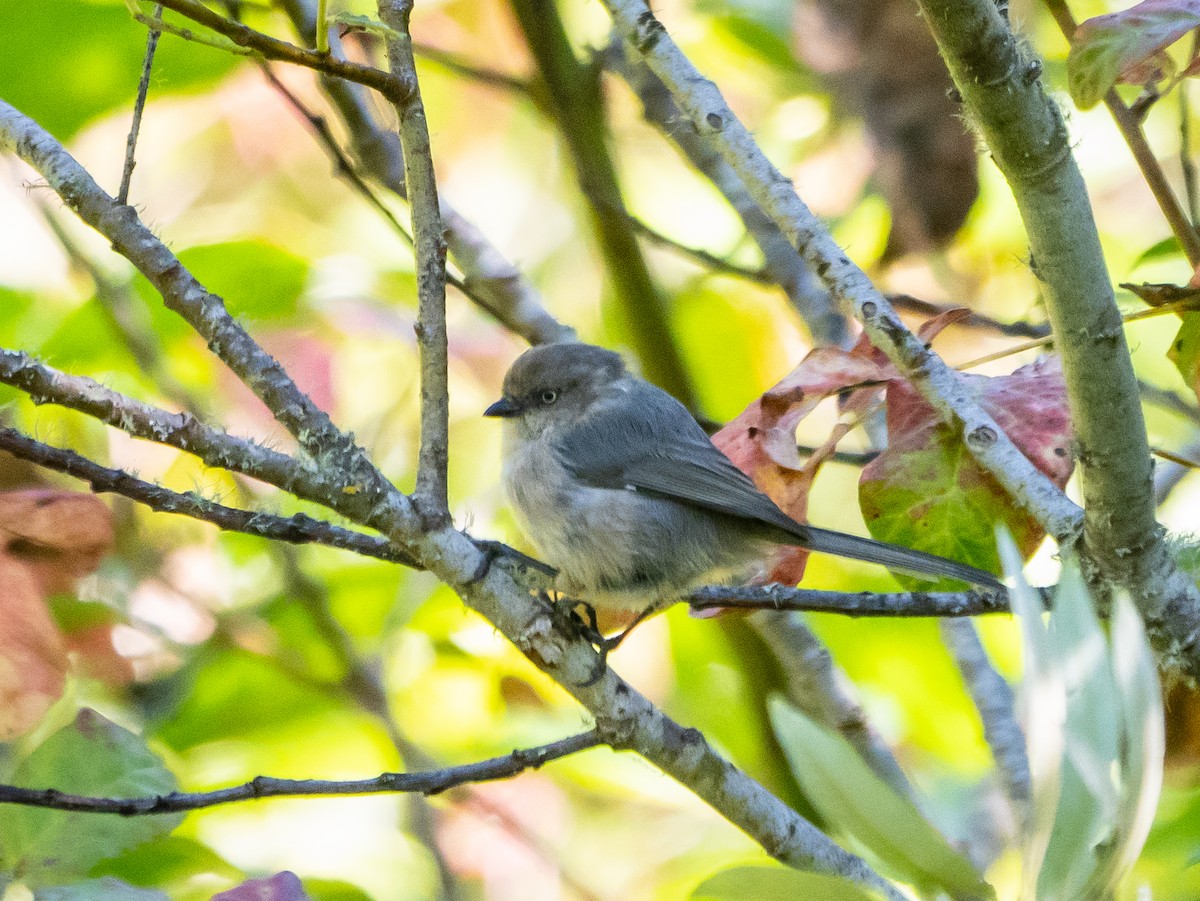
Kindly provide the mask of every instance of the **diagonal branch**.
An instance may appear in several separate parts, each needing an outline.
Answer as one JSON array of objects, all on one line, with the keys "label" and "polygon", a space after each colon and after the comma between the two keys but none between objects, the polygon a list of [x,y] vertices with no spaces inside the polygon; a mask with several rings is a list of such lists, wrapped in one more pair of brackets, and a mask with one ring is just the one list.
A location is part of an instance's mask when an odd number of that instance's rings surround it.
[{"label": "diagonal branch", "polygon": [[690,125],[720,153],[742,180],[750,194],[784,234],[843,307],[861,321],[873,344],[879,347],[955,431],[961,435],[968,449],[1001,483],[1019,505],[1030,511],[1061,544],[1074,539],[1081,523],[1081,511],[1028,460],[964,388],[958,375],[906,328],[886,298],[872,284],[864,272],[853,264],[799,197],[791,184],[770,162],[726,103],[715,85],[700,74],[659,23],[644,0],[603,0],[619,32],[645,59],[651,70],[666,84]]},{"label": "diagonal branch", "polygon": [[53,447],[33,439],[11,428],[0,428],[0,449],[38,465],[88,482],[93,492],[121,494],[158,512],[182,515],[211,523],[222,529],[295,544],[317,543],[381,560],[417,567],[417,562],[385,539],[336,526],[300,513],[287,517],[230,507],[205,498],[195,492],[179,493],[137,478],[122,470],[105,467],[72,451]]},{"label": "diagonal branch", "polygon": [[1200,672],[1200,590],[1175,566],[1155,517],[1151,460],[1136,378],[1083,179],[1073,159],[1068,132],[1060,108],[1045,95],[1039,80],[1041,64],[1026,57],[992,0],[921,0],[921,7],[963,99],[1010,186],[1024,221],[1063,368],[1078,453],[1085,513],[1083,550],[1104,577],[1131,591],[1158,648],[1193,674]]}]

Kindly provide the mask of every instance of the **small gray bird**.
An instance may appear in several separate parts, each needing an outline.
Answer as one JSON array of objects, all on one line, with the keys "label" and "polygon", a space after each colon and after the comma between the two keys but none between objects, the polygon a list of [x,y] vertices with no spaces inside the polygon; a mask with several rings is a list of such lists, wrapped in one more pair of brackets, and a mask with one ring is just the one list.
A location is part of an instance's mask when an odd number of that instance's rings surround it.
[{"label": "small gray bird", "polygon": [[1002,585],[988,572],[923,552],[801,524],[790,518],[715,446],[686,408],[664,391],[628,372],[619,354],[581,342],[534,346],[515,361],[504,379],[503,396],[483,414],[503,419],[503,482],[522,527],[546,561],[560,571],[558,587],[571,596],[605,608],[639,609],[670,604],[696,586],[726,580],[767,557],[774,545],[793,545],[932,577],[947,577],[992,588]]}]

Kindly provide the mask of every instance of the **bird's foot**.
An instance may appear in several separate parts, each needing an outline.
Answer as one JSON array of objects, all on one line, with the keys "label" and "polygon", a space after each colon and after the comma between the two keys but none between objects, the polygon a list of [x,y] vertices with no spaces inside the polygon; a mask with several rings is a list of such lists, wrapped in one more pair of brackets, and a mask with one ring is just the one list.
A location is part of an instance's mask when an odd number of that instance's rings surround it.
[{"label": "bird's foot", "polygon": [[500,559],[509,559],[525,570],[531,570],[553,579],[558,574],[556,569],[499,541],[473,538],[472,540],[482,554],[480,562],[476,569],[468,579],[466,584],[475,584],[486,578],[494,563]]},{"label": "bird's foot", "polygon": [[556,601],[551,602],[559,616],[568,622],[578,635],[588,642],[597,651],[597,664],[595,669],[586,681],[580,684],[585,687],[596,683],[601,677],[607,666],[608,655],[619,647],[638,625],[662,608],[658,605],[651,605],[642,610],[631,623],[619,632],[609,636],[604,635],[599,626],[595,607],[590,603],[560,596]]}]

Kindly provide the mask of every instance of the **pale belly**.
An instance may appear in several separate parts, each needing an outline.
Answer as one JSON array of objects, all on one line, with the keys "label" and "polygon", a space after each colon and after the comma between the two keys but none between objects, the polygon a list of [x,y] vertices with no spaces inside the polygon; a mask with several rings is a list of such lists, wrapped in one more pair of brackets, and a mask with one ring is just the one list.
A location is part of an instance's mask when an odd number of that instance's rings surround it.
[{"label": "pale belly", "polygon": [[537,548],[541,558],[560,571],[558,587],[568,595],[604,608],[641,609],[656,603],[669,603],[696,585],[728,579],[762,554],[761,544],[732,537],[719,517],[706,515],[677,502],[629,490],[585,487],[573,480],[546,443],[534,443],[506,456],[504,484],[522,529]]}]

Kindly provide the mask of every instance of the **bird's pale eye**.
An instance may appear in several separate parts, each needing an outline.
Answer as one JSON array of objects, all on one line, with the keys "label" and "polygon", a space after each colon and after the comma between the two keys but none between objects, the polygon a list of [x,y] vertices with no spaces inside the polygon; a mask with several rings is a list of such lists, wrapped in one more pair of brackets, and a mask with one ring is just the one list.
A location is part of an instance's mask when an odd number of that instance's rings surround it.
[{"label": "bird's pale eye", "polygon": [[541,392],[540,399],[544,405],[550,405],[556,402],[558,398],[558,392],[552,389],[548,389]]}]

